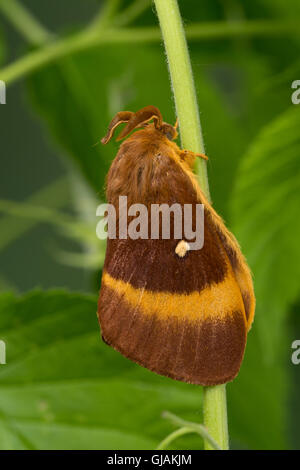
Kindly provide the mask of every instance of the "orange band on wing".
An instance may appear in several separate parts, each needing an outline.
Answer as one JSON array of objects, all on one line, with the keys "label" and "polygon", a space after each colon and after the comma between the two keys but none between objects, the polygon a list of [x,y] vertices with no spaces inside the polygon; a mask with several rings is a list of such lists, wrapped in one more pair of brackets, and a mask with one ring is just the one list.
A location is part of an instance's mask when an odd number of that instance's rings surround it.
[{"label": "orange band on wing", "polygon": [[153,292],[143,289],[137,289],[132,287],[130,283],[115,279],[106,272],[103,273],[102,282],[108,287],[113,290],[120,296],[124,298],[131,306],[139,308],[146,315],[158,314],[161,318],[170,317],[185,318],[189,320],[221,319],[238,310],[244,313],[246,324],[246,319],[243,301],[239,288],[231,271],[229,271],[225,279],[221,283],[211,285],[202,291],[189,294],[178,294],[166,292]]}]

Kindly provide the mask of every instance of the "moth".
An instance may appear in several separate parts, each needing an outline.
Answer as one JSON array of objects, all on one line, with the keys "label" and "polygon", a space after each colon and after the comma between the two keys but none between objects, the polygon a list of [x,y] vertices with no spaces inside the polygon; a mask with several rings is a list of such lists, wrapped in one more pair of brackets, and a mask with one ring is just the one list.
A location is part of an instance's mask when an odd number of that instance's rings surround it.
[{"label": "moth", "polygon": [[208,201],[199,185],[193,169],[196,158],[208,158],[188,150],[182,150],[174,141],[177,137],[176,126],[165,123],[159,110],[153,106],[148,106],[136,112],[121,111],[113,118],[102,143],[107,144],[120,124],[127,123],[116,141],[127,138],[121,145],[108,173],[106,194],[108,202],[118,208],[119,196],[127,196],[128,205],[142,203],[149,207],[153,204],[191,204],[193,208],[198,204],[204,204],[204,243],[201,249],[189,250],[189,239],[176,240],[172,229],[169,240],[160,236],[155,239],[124,239],[119,236],[108,240],[98,305],[98,315],[103,340],[131,360],[157,373],[180,381],[207,386],[225,383],[234,379],[240,368],[244,353],[247,335],[254,317],[255,301],[251,273],[235,238]]}]

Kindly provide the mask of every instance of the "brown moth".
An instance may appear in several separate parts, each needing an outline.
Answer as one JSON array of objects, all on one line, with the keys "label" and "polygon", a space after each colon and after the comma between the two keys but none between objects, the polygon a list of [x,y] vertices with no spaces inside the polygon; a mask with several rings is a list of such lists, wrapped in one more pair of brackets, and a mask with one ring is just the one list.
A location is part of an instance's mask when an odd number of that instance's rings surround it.
[{"label": "brown moth", "polygon": [[159,374],[190,383],[208,386],[225,383],[237,376],[243,358],[248,331],[254,318],[255,302],[251,274],[237,242],[202,192],[192,168],[197,157],[208,158],[203,155],[179,148],[173,140],[177,137],[176,127],[163,122],[160,111],[155,106],[148,106],[135,113],[126,111],[118,113],[111,122],[107,134],[102,140],[103,144],[109,143],[118,124],[127,123],[117,140],[125,139],[132,130],[137,130],[122,143],[107,175],[107,200],[118,209],[119,196],[127,196],[129,206],[136,203],[142,203],[149,207],[153,204],[191,204],[193,208],[198,204],[204,204],[204,246],[198,250],[189,250],[189,241],[176,239],[171,227],[170,239],[163,239],[160,232],[157,239],[123,239],[117,235],[115,239],[108,239],[107,248],[98,307],[98,314],[104,341],[133,361]]}]

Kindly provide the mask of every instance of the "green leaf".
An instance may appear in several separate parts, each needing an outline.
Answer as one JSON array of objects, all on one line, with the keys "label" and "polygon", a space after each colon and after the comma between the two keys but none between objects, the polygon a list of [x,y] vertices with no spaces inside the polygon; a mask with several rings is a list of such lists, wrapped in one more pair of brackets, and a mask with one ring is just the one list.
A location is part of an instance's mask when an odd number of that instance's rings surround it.
[{"label": "green leaf", "polygon": [[[181,383],[159,376],[136,365],[103,343],[100,338],[96,313],[96,297],[57,291],[43,292],[35,291],[23,297],[16,297],[11,294],[1,294],[0,299],[0,339],[5,340],[7,352],[7,364],[0,366],[0,449],[154,449],[174,428],[161,417],[163,411],[167,410],[189,421],[202,422],[201,404],[202,394],[201,387]],[[284,446],[278,426],[282,414],[277,388],[278,376],[276,367],[262,366],[257,356],[257,336],[251,332],[245,363],[242,368],[242,373],[229,388],[230,432],[234,446],[261,448],[280,448]],[[202,449],[201,439],[193,434],[177,439],[173,446],[178,449]],[[262,403],[264,416],[264,427],[260,426]]]},{"label": "green leaf", "polygon": [[[289,378],[287,368],[290,361],[290,343],[288,343],[286,328],[282,327],[281,338],[282,342],[274,353],[275,357],[271,362],[267,356],[266,349],[260,338],[257,321],[259,315],[265,314],[258,305],[254,325],[248,335],[247,345],[244,359],[238,376],[233,383],[228,384],[227,388],[229,431],[231,444],[236,448],[249,449],[276,450],[289,448],[287,432],[287,399],[289,388]],[[267,335],[273,335],[272,324]]]},{"label": "green leaf", "polygon": [[[261,132],[242,161],[238,175],[232,203],[235,231],[253,270],[258,308],[264,314],[257,316],[257,322],[263,339],[269,346],[271,356],[277,344],[276,339],[280,333],[283,316],[299,294],[300,256],[299,241],[300,233],[300,221],[298,216],[300,200],[300,163],[299,159],[300,147],[299,127],[300,123],[300,113],[296,105],[277,118]],[[273,336],[269,336],[270,323],[272,323]]]},{"label": "green leaf", "polygon": [[[300,115],[298,107],[292,107],[263,129],[241,162],[232,201],[234,231],[253,271],[257,305],[254,328],[249,334],[245,363],[237,380],[230,389],[231,410],[235,424],[240,423],[248,437],[252,434],[253,442],[259,438],[269,448],[280,448],[286,445],[284,439],[287,418],[286,413],[286,404],[288,389],[287,369],[290,362],[290,347],[291,341],[288,335],[286,318],[292,304],[299,296],[300,256],[299,241],[300,233],[299,206],[300,202],[300,139],[299,135]],[[264,427],[259,425],[263,413]]]},{"label": "green leaf", "polygon": [[[0,366],[0,449],[154,449],[163,438],[172,430],[172,426],[162,419],[161,413],[167,409],[188,419],[200,422],[201,388],[173,381],[156,375],[127,360],[101,341],[96,314],[96,298],[57,291],[45,293],[37,291],[20,298],[7,294],[0,296],[0,338],[6,342],[7,364]],[[201,438],[194,436],[186,436],[175,442],[185,448],[201,448]]]}]

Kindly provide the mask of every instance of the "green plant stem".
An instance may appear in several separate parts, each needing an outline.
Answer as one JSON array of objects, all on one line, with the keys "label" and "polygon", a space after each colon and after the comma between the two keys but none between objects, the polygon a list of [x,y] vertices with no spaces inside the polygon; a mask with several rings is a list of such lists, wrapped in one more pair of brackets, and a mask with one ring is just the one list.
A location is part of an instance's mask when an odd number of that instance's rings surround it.
[{"label": "green plant stem", "polygon": [[161,441],[157,448],[157,450],[165,450],[173,441],[182,436],[187,434],[194,433],[195,431],[188,427],[182,427],[168,435],[166,438]]},{"label": "green plant stem", "polygon": [[[226,396],[226,384],[216,386],[203,388],[203,399],[204,421],[204,425],[209,431],[210,436],[216,441],[223,450],[227,450],[229,446],[228,439],[227,411]],[[209,442],[205,440],[205,450],[212,450],[213,448]]]},{"label": "green plant stem", "polygon": [[[177,2],[177,0],[154,0],[161,28],[167,55],[177,114],[179,119],[181,139],[183,147],[198,152],[204,152],[204,146],[199,117],[196,94],[189,55],[180,13]],[[216,387],[204,387],[204,400],[203,404],[204,412],[204,421],[206,429],[213,440],[217,442],[221,449],[228,449],[226,398],[226,390],[225,386],[218,386]],[[200,186],[209,199],[209,188],[205,162],[202,161],[198,168],[198,175]],[[205,438],[205,449],[213,449],[212,442]]]},{"label": "green plant stem", "polygon": [[0,9],[7,18],[23,36],[27,38],[30,43],[34,45],[42,45],[46,42],[53,37],[51,33],[37,20],[33,16],[23,5],[16,0],[0,0]]},{"label": "green plant stem", "polygon": [[28,219],[53,225],[63,230],[65,234],[77,239],[90,243],[95,242],[94,227],[90,227],[86,223],[77,221],[75,217],[49,207],[33,205],[26,203],[0,199],[0,211],[6,214],[14,217]]},{"label": "green plant stem", "polygon": [[[195,88],[190,60],[182,22],[177,0],[155,0],[155,4],[160,24],[167,56],[171,79],[180,131],[182,147],[200,153],[205,152],[201,129]],[[200,185],[207,197],[209,197],[209,189],[206,168],[206,164],[202,159],[198,173]]]},{"label": "green plant stem", "polygon": [[114,16],[116,12],[117,12],[120,5],[120,0],[106,0],[103,7],[101,3],[101,7],[99,13],[95,16],[91,22],[90,27],[93,28],[102,28],[108,24],[110,23],[110,21]]},{"label": "green plant stem", "polygon": [[[48,184],[28,197],[25,202],[30,205],[35,206],[49,206],[49,201],[52,209],[60,209],[65,207],[69,204],[70,200],[69,179],[64,176]],[[18,215],[14,216],[11,214],[6,216],[2,216],[0,219],[0,252],[36,225],[37,221],[33,219],[28,219],[20,218]]]},{"label": "green plant stem", "polygon": [[[174,424],[183,428],[188,429],[193,432],[198,434],[204,439],[204,444],[208,443],[210,445],[210,449],[218,450],[222,450],[218,443],[209,433],[207,428],[201,424],[188,421],[184,420],[181,418],[167,411],[163,412],[163,417],[169,420]],[[169,435],[166,439],[170,437]]]},{"label": "green plant stem", "polygon": [[[71,54],[102,45],[110,44],[151,43],[158,43],[161,39],[161,35],[159,29],[155,27],[131,28],[110,28],[105,30],[93,28],[89,27],[79,33],[76,33],[71,36],[61,38],[49,43],[37,50],[29,53],[0,70],[0,79],[4,81],[8,85],[19,79],[24,77],[40,68]],[[191,25],[186,28],[186,35],[189,40],[209,40],[248,36],[271,35],[289,35],[299,31],[300,22],[254,21],[247,22],[221,22],[199,23]],[[27,30],[23,34],[27,34]]]},{"label": "green plant stem", "polygon": [[114,25],[118,26],[122,26],[127,25],[131,23],[148,8],[151,6],[151,0],[135,0],[124,10],[117,16],[114,22]]}]

